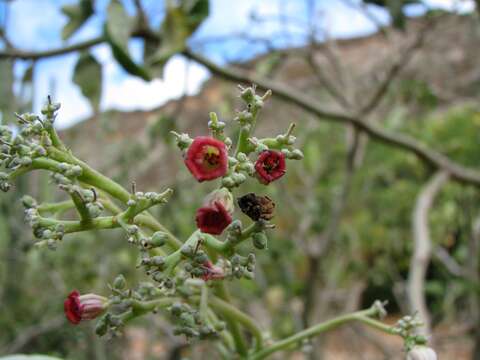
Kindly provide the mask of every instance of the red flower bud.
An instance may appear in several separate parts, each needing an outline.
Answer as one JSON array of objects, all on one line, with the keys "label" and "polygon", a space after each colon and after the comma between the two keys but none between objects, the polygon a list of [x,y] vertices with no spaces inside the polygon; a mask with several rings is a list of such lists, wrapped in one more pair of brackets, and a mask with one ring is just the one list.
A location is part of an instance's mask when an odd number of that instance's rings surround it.
[{"label": "red flower bud", "polygon": [[76,289],[69,294],[67,298],[64,302],[64,311],[67,318],[72,324],[78,324],[82,320],[89,320],[94,319],[100,315],[106,308],[107,299],[101,296],[94,294],[89,294],[81,295]]},{"label": "red flower bud", "polygon": [[225,275],[222,268],[213,265],[211,261],[206,261],[203,265],[204,274],[203,274],[202,278],[204,281],[215,280],[219,280],[223,279]]},{"label": "red flower bud", "polygon": [[286,171],[285,154],[281,152],[277,151],[269,150],[261,152],[255,164],[256,174],[258,179],[261,183],[266,185],[275,180],[276,180],[284,175]]},{"label": "red flower bud", "polygon": [[188,149],[184,160],[187,167],[194,177],[200,182],[207,180],[211,180],[225,175],[228,169],[228,156],[225,143],[211,137],[204,136],[200,136],[195,138]]},{"label": "red flower bud", "polygon": [[232,215],[234,208],[232,194],[227,189],[223,188],[213,192],[206,198],[203,206],[197,210],[196,217],[196,222],[197,226],[202,232],[215,235],[221,234],[226,227],[232,222]]}]

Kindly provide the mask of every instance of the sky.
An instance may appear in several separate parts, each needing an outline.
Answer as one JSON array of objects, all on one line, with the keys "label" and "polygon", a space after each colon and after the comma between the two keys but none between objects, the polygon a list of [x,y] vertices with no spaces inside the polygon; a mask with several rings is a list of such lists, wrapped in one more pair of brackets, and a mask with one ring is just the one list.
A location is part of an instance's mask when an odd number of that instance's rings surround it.
[{"label": "sky", "polygon": [[[307,7],[307,0],[210,0],[210,14],[189,40],[189,46],[221,64],[248,59],[269,50],[264,44],[259,42],[253,44],[240,39],[225,41],[207,41],[213,38],[222,38],[234,34],[247,34],[251,37],[266,38],[275,49],[303,45],[309,35],[304,32],[311,18],[309,14],[315,14],[314,26],[319,40],[326,36],[336,38],[344,38],[368,35],[376,31],[376,25],[360,12],[345,3],[357,0],[315,0],[313,10]],[[98,45],[91,51],[103,68],[103,89],[100,110],[115,109],[125,110],[152,109],[185,94],[192,95],[197,93],[210,75],[205,68],[176,55],[168,61],[164,73],[164,78],[147,82],[129,75],[114,62],[108,45]],[[71,0],[16,0],[7,5],[0,0],[0,22],[7,22],[7,34],[11,42],[17,47],[24,50],[44,50],[65,46],[59,34],[66,21],[60,10],[61,6],[76,2]],[[63,105],[56,125],[60,128],[67,127],[91,115],[93,110],[72,80],[72,75],[78,54],[70,54],[38,61],[34,76],[34,111],[38,112],[49,93]],[[92,18],[66,43],[71,44],[97,36],[101,34],[108,0],[96,0],[97,15]],[[144,7],[154,26],[159,26],[164,16],[164,9],[162,0],[143,0]],[[429,5],[452,10],[471,11],[474,6],[471,0],[428,0]],[[389,15],[378,7],[370,6],[370,10],[381,24],[389,24]],[[130,52],[136,56],[142,53],[142,44],[139,40],[130,42]],[[15,75],[19,80],[29,63],[18,61],[15,68]],[[407,9],[407,14],[413,16],[421,15],[424,7],[412,6]],[[122,0],[129,12],[133,12],[133,0]]]}]

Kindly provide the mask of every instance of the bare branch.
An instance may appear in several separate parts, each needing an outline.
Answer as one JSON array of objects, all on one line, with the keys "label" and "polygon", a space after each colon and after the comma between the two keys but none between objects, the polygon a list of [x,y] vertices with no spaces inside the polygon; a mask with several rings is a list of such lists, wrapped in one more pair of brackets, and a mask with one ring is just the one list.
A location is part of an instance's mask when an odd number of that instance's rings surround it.
[{"label": "bare branch", "polygon": [[411,308],[412,311],[417,311],[424,324],[422,331],[425,335],[431,335],[431,321],[425,298],[425,276],[430,260],[432,248],[428,223],[428,215],[436,196],[442,187],[448,181],[449,175],[444,172],[437,172],[424,187],[417,198],[412,220],[414,244],[414,250],[411,261],[408,283],[408,295]]},{"label": "bare branch", "polygon": [[62,55],[73,52],[88,49],[92,47],[102,43],[107,40],[103,37],[98,37],[89,40],[68,46],[63,47],[55,49],[42,51],[26,51],[15,49],[9,49],[0,51],[0,58],[7,58],[29,60],[34,60]]},{"label": "bare branch", "polygon": [[327,121],[354,125],[359,130],[368,134],[374,139],[395,147],[406,150],[414,154],[425,163],[449,173],[454,180],[475,185],[480,187],[480,172],[463,166],[454,162],[444,155],[434,150],[430,149],[424,144],[406,135],[400,134],[393,134],[375,125],[363,121],[357,117],[329,110],[325,110],[318,102],[301,92],[290,87],[272,80],[266,79],[253,75],[248,71],[232,67],[226,68],[219,66],[202,56],[187,49],[183,54],[187,57],[205,66],[213,73],[227,80],[243,83],[254,83],[261,89],[271,89],[276,97],[293,104]]},{"label": "bare branch", "polygon": [[431,22],[427,22],[419,32],[418,36],[415,39],[407,48],[401,51],[401,55],[392,65],[388,71],[384,79],[380,84],[370,99],[360,111],[361,117],[362,117],[374,110],[379,103],[381,101],[393,82],[393,79],[404,69],[418,49],[423,45],[426,35],[432,24]]}]

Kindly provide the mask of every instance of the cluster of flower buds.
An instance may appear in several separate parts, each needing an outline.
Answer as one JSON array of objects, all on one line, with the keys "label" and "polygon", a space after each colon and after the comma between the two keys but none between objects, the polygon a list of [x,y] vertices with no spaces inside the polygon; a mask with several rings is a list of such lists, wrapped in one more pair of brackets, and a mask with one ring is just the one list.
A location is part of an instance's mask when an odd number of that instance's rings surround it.
[{"label": "cluster of flower buds", "polygon": [[184,269],[191,277],[197,278],[201,278],[205,281],[214,280],[219,280],[225,278],[225,272],[223,268],[219,266],[214,265],[210,260],[207,255],[203,250],[199,249],[200,242],[194,247],[190,245],[186,245],[182,246],[181,251],[182,256],[187,259]]},{"label": "cluster of flower buds", "polygon": [[34,235],[39,241],[35,244],[38,246],[42,246],[46,245],[49,249],[55,250],[58,242],[62,240],[64,235],[64,228],[62,224],[52,223],[41,217],[36,200],[30,196],[24,196],[22,199],[22,203],[25,209],[25,220],[33,230]]},{"label": "cluster of flower buds", "polygon": [[[161,297],[165,296],[164,292],[160,289],[147,282],[140,283],[137,289],[133,290],[127,288],[125,279],[122,275],[118,275],[115,279],[110,287],[112,294],[103,307],[108,310],[108,314],[103,311],[96,314],[98,316],[102,315],[96,325],[96,333],[101,336],[108,333],[113,336],[119,335],[126,321],[135,311],[142,312],[142,302],[146,302]],[[156,312],[155,307],[151,311]]]},{"label": "cluster of flower buds", "polygon": [[428,343],[427,339],[424,335],[418,334],[417,329],[424,325],[422,321],[419,318],[417,314],[412,315],[414,316],[409,315],[405,316],[399,320],[398,320],[393,329],[393,332],[399,335],[404,339],[404,343],[405,349],[408,352],[418,345],[422,346]]},{"label": "cluster of flower buds", "polygon": [[[42,110],[43,118],[33,114],[28,113],[21,115],[15,114],[21,126],[18,134],[14,137],[12,129],[4,125],[0,127],[0,166],[10,171],[25,167],[31,166],[34,159],[47,156],[47,152],[46,148],[52,144],[52,140],[48,134],[48,130],[52,127],[58,110],[61,104],[51,102],[50,97],[49,100]],[[5,173],[1,173],[0,178],[0,190],[7,191],[11,188]]]},{"label": "cluster of flower buds", "polygon": [[184,335],[188,338],[210,339],[218,336],[218,331],[223,330],[224,324],[222,323],[218,326],[213,327],[205,322],[202,316],[198,310],[185,303],[176,302],[172,305],[169,310],[175,324],[174,331],[174,335]]},{"label": "cluster of flower buds", "polygon": [[229,262],[231,266],[230,273],[235,277],[239,279],[241,278],[252,279],[254,278],[254,274],[256,261],[255,254],[251,253],[246,257],[236,254],[230,258]]}]

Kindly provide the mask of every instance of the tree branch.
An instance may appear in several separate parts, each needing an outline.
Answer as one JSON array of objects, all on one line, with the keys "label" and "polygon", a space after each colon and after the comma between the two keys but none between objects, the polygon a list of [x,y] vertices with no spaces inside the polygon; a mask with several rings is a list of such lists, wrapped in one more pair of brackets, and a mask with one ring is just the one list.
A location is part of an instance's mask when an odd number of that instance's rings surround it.
[{"label": "tree branch", "polygon": [[206,67],[214,74],[230,81],[244,83],[254,83],[261,89],[271,89],[276,97],[295,105],[325,120],[345,124],[352,124],[359,130],[371,136],[372,138],[384,143],[407,151],[414,154],[425,163],[450,174],[452,179],[460,182],[467,183],[480,187],[480,172],[476,170],[468,168],[453,161],[444,155],[434,150],[430,149],[423,143],[409,136],[397,133],[393,134],[373,124],[368,123],[357,117],[324,109],[313,99],[301,92],[280,83],[253,75],[248,71],[233,67],[225,68],[219,66],[202,56],[187,49],[182,53],[187,57]]},{"label": "tree branch", "polygon": [[421,191],[417,199],[413,215],[413,225],[414,251],[411,261],[408,283],[408,297],[412,311],[417,311],[421,319],[424,323],[423,331],[426,336],[431,335],[431,321],[425,298],[425,276],[430,260],[432,248],[428,223],[428,215],[436,196],[442,187],[448,181],[449,175],[444,172],[437,172],[425,186]]},{"label": "tree branch", "polygon": [[85,50],[102,43],[107,40],[102,36],[100,37],[94,38],[86,41],[71,45],[55,49],[48,50],[42,51],[27,51],[15,49],[7,49],[0,52],[0,59],[5,58],[17,59],[30,60],[36,60],[44,58],[52,57],[69,53],[77,51]]}]

